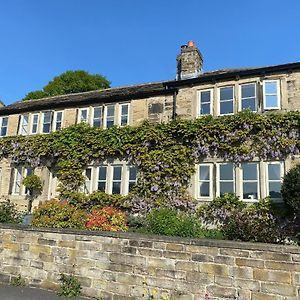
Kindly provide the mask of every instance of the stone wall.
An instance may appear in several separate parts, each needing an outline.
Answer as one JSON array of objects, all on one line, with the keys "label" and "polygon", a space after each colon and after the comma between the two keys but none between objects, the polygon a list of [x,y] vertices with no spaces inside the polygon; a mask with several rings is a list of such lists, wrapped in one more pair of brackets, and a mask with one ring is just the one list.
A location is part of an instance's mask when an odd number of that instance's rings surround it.
[{"label": "stone wall", "polygon": [[150,291],[157,289],[157,300],[166,295],[171,299],[205,299],[205,295],[209,295],[206,299],[289,300],[300,299],[300,247],[212,240],[198,240],[139,235],[128,233],[92,232],[69,230],[39,230],[18,226],[1,225],[0,230],[0,281],[8,283],[15,276],[19,274],[31,285],[49,289],[57,288],[59,273],[68,273],[76,275],[81,282],[84,295],[106,299],[143,299],[144,287],[143,282],[145,278]]}]

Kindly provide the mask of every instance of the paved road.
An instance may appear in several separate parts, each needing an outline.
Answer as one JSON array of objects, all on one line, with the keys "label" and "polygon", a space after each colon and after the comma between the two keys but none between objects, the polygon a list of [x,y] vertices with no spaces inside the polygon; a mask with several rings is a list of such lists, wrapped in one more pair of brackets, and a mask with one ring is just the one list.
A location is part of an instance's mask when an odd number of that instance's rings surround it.
[{"label": "paved road", "polygon": [[[34,288],[24,287],[15,287],[7,285],[4,285],[0,284],[0,300],[64,300],[68,298],[58,296],[53,292],[51,292]],[[85,298],[77,297],[75,298],[70,298],[73,300],[88,300]]]}]

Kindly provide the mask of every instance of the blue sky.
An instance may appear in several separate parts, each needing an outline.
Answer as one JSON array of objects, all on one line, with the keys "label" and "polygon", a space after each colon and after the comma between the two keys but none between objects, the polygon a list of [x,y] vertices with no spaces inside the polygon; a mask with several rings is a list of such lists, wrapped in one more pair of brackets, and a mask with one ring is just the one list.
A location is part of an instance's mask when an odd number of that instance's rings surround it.
[{"label": "blue sky", "polygon": [[187,0],[31,0],[2,0],[0,6],[0,99],[7,104],[21,99],[30,91],[40,89],[54,77],[67,70],[83,69],[89,72],[105,75],[112,83],[113,87],[171,79],[175,79],[176,67],[176,56],[180,50],[180,46],[190,40],[194,40],[204,56],[204,71],[225,68],[272,65],[300,61],[300,20],[299,16],[300,1],[296,0]]}]

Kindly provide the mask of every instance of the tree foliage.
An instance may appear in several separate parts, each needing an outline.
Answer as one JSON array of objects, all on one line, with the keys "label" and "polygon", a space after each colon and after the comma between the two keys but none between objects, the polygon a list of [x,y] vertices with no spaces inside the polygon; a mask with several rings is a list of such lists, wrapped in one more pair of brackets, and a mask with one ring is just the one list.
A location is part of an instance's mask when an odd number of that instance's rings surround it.
[{"label": "tree foliage", "polygon": [[52,80],[41,90],[33,91],[28,93],[23,100],[41,99],[42,98],[61,95],[84,92],[95,90],[99,90],[111,87],[110,86],[110,82],[103,76],[98,74],[89,74],[88,72],[81,70],[75,71],[67,71],[56,77]]}]

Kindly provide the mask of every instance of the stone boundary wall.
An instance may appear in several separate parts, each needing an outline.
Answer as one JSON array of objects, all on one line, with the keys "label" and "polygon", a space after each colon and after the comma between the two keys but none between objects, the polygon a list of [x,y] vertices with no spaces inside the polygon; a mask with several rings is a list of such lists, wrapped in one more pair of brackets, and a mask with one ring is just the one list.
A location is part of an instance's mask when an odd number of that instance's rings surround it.
[{"label": "stone boundary wall", "polygon": [[157,289],[156,299],[161,299],[168,294],[168,299],[200,299],[281,300],[300,300],[300,247],[265,244],[244,243],[228,241],[176,238],[142,235],[130,233],[93,232],[75,230],[39,229],[21,226],[0,225],[0,282],[9,283],[12,278],[19,274],[31,285],[49,289],[58,288],[59,273],[74,274],[81,282],[83,294],[100,299],[149,299],[143,296],[145,288],[143,282],[146,277],[148,290]]}]

